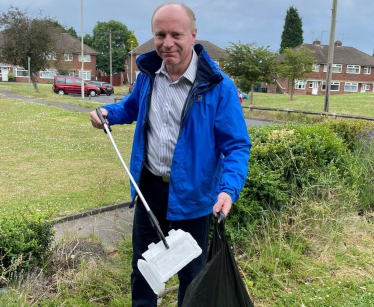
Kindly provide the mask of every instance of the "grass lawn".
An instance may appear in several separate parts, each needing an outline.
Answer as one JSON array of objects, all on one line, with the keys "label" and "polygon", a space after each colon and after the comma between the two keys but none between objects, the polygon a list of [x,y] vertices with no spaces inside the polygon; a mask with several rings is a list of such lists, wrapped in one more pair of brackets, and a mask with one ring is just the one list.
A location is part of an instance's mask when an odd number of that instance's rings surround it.
[{"label": "grass lawn", "polygon": [[[9,210],[26,206],[41,210],[49,208],[56,210],[55,215],[64,215],[102,206],[130,200],[129,185],[129,180],[117,156],[109,139],[104,132],[93,128],[90,123],[88,114],[64,110],[50,106],[18,100],[13,100],[0,96],[0,104],[3,111],[3,117],[0,123],[0,130],[2,134],[0,150],[2,165],[0,172],[0,216],[6,215]],[[134,125],[116,126],[113,130],[113,136],[125,161],[129,164]]]},{"label": "grass lawn", "polygon": [[[254,93],[253,98],[253,105],[257,106],[277,108],[304,110],[322,112],[324,108],[324,96],[301,95],[295,95],[293,101],[289,101],[290,95],[261,93]],[[374,93],[370,92],[358,93],[339,95],[331,95],[329,103],[329,113],[339,113],[355,115],[371,116],[374,117]],[[250,99],[248,99],[243,101],[243,106],[250,106]],[[274,113],[269,111],[264,114]]]}]

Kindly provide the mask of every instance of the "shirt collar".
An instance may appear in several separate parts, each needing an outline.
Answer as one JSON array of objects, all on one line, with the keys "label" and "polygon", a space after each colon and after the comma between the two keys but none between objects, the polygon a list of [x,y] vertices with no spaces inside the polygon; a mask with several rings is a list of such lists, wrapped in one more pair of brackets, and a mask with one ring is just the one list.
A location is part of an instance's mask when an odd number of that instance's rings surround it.
[{"label": "shirt collar", "polygon": [[[192,58],[188,67],[186,71],[180,76],[176,82],[177,82],[183,78],[183,77],[190,81],[192,83],[193,83],[196,77],[197,68],[198,64],[198,57],[194,49],[192,47]],[[163,61],[160,69],[157,71],[156,72],[157,76],[160,73],[164,74],[166,76],[170,79],[169,75],[166,70],[164,61]]]}]

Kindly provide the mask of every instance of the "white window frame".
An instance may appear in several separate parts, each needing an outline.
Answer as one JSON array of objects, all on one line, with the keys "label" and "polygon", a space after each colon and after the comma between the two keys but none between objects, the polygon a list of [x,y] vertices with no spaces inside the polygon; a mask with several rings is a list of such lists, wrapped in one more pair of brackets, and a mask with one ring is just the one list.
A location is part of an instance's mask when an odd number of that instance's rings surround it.
[{"label": "white window frame", "polygon": [[83,71],[83,78],[82,77],[82,72],[80,69],[79,72],[79,76],[78,74],[79,78],[80,78],[84,80],[91,80],[91,71]]},{"label": "white window frame", "polygon": [[[84,63],[85,62],[91,62],[91,55],[89,54],[83,54]],[[78,62],[82,62],[82,54],[78,54]]]},{"label": "white window frame", "polygon": [[295,83],[295,89],[301,89],[301,90],[306,88],[306,81],[300,80],[296,80]]},{"label": "white window frame", "polygon": [[309,81],[308,84],[309,82],[309,87],[310,89],[313,88],[313,81]]},{"label": "white window frame", "polygon": [[365,85],[364,83],[364,87],[365,91],[369,91],[370,89],[370,83],[366,83]]},{"label": "white window frame", "polygon": [[[331,82],[330,85],[330,91],[339,91],[340,89],[340,82]],[[326,82],[322,82],[321,85],[321,90],[324,91],[326,90]],[[334,85],[338,85],[338,89],[332,89],[333,84]]]},{"label": "white window frame", "polygon": [[[360,74],[360,69],[361,69],[360,65],[347,65],[346,72],[348,74]],[[355,72],[352,71],[355,70]]]},{"label": "white window frame", "polygon": [[[332,64],[332,73],[342,73],[342,64]],[[323,72],[327,72],[327,68],[328,66],[329,65],[325,64],[324,63]]]},{"label": "white window frame", "polygon": [[64,53],[64,61],[73,61],[73,54],[71,53]]},{"label": "white window frame", "polygon": [[56,74],[57,76],[57,70],[53,69],[46,69],[48,70],[40,71],[39,72],[39,77],[42,79],[53,79]]},{"label": "white window frame", "polygon": [[[345,82],[344,89],[345,92],[358,92],[358,83],[352,82]],[[347,86],[352,87],[354,87],[355,85],[356,89],[357,90],[347,90],[346,88]]]},{"label": "white window frame", "polygon": [[370,76],[371,72],[371,67],[364,67],[364,74],[369,74]]},{"label": "white window frame", "polygon": [[[28,77],[28,70],[25,69],[20,67],[16,67],[12,70],[14,70],[14,73],[15,77]],[[22,73],[20,76],[19,73],[22,72]]]},{"label": "white window frame", "polygon": [[320,68],[320,64],[313,64],[312,71],[315,72],[319,72]]},{"label": "white window frame", "polygon": [[46,59],[49,60],[57,60],[56,55],[57,54],[52,53],[48,53],[50,54],[46,55]]}]

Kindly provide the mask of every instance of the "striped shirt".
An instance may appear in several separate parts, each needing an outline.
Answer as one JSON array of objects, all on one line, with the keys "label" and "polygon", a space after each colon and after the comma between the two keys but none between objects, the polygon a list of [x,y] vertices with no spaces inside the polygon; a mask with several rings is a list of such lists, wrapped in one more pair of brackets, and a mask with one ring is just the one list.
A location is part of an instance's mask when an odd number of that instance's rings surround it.
[{"label": "striped shirt", "polygon": [[183,75],[173,82],[167,72],[163,61],[161,68],[156,73],[149,112],[149,116],[148,145],[147,167],[154,175],[159,176],[170,177],[170,171],[175,147],[178,139],[181,119],[181,114],[188,94],[196,77],[198,57],[192,48],[193,54],[190,64]]}]

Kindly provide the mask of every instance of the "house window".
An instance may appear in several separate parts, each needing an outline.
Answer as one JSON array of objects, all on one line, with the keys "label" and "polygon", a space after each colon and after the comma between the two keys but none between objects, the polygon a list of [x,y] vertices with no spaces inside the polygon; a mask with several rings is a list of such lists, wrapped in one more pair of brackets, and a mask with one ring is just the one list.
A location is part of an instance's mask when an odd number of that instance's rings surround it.
[{"label": "house window", "polygon": [[[330,85],[330,91],[339,91],[340,87],[340,82],[331,82]],[[324,92],[326,89],[326,82],[322,82],[322,86],[321,88]]]},{"label": "house window", "polygon": [[367,84],[363,84],[363,86],[366,91],[370,90],[370,85],[368,82]]},{"label": "house window", "polygon": [[306,81],[298,80],[295,82],[295,89],[305,89],[306,83]]},{"label": "house window", "polygon": [[364,74],[371,74],[371,67],[364,67]]},{"label": "house window", "polygon": [[319,72],[320,65],[318,64],[313,64],[312,71],[315,72]]},{"label": "house window", "polygon": [[26,70],[22,68],[16,68],[14,69],[15,73],[14,72],[15,77],[28,77],[28,70]]},{"label": "house window", "polygon": [[46,58],[48,60],[57,60],[56,55],[53,53],[51,53],[47,55]]},{"label": "house window", "polygon": [[45,70],[43,71],[39,71],[39,76],[40,78],[49,79],[53,79],[54,76],[57,75],[57,71],[55,70]]},{"label": "house window", "polygon": [[309,82],[309,88],[313,88],[313,82]]},{"label": "house window", "polygon": [[[89,54],[84,54],[83,57],[84,62],[91,62],[91,58]],[[82,55],[80,54],[78,54],[78,61],[81,62],[82,62]]]},{"label": "house window", "polygon": [[73,54],[71,53],[64,53],[64,61],[73,61]]},{"label": "house window", "polygon": [[[342,64],[332,64],[332,73],[341,73],[342,71]],[[329,65],[325,64],[323,70],[323,72],[327,72],[327,68],[328,66]]]},{"label": "house window", "polygon": [[348,83],[346,82],[344,87],[344,91],[347,92],[357,92],[358,88],[358,83]]},{"label": "house window", "polygon": [[83,71],[83,77],[84,78],[82,78],[82,72],[82,71],[79,71],[79,78],[81,78],[83,79],[86,80],[91,80],[91,72],[89,71]]},{"label": "house window", "polygon": [[358,65],[347,65],[347,68],[346,73],[353,74],[359,74],[360,72],[360,66]]}]

